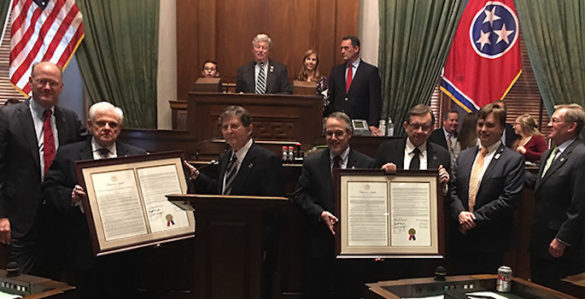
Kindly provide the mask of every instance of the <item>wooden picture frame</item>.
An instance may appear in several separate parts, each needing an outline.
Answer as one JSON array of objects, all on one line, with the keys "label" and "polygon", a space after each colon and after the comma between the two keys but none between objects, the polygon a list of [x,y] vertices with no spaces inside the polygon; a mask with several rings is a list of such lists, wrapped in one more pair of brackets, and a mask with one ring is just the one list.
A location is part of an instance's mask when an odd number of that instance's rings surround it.
[{"label": "wooden picture frame", "polygon": [[183,152],[167,152],[110,159],[78,161],[75,162],[76,173],[80,184],[86,190],[87,196],[82,202],[89,228],[94,254],[97,256],[194,237],[195,229],[195,219],[192,212],[183,211],[167,200],[165,195],[173,193],[186,193],[187,187],[182,164]]},{"label": "wooden picture frame", "polygon": [[445,254],[444,235],[444,207],[442,193],[439,183],[437,170],[398,170],[396,174],[386,174],[381,170],[351,169],[337,169],[333,173],[334,177],[336,208],[335,215],[339,215],[339,222],[335,227],[335,252],[337,258],[443,258]]}]

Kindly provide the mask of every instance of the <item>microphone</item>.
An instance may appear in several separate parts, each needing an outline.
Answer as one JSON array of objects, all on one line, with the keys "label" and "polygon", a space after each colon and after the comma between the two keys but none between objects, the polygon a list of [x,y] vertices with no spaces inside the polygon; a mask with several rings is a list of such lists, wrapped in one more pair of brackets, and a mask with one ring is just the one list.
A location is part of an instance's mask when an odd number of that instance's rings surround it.
[{"label": "microphone", "polygon": [[445,268],[446,267],[441,266],[437,266],[434,273],[435,274],[434,279],[436,281],[444,281],[446,280],[445,275],[446,277],[447,272]]},{"label": "microphone", "polygon": [[219,163],[219,161],[215,160],[211,160],[209,163],[209,164],[204,165],[198,168],[196,168],[200,171],[212,165],[218,165]]},{"label": "microphone", "polygon": [[19,264],[15,261],[11,261],[7,263],[6,268],[6,276],[9,277],[13,277],[18,276],[19,268]]}]

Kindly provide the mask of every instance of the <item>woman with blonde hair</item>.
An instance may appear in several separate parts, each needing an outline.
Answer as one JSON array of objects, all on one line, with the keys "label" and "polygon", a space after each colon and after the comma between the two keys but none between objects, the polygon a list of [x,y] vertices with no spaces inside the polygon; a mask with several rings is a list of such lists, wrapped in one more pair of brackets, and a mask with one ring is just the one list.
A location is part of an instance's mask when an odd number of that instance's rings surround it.
[{"label": "woman with blonde hair", "polygon": [[303,60],[303,66],[297,75],[296,80],[300,81],[311,82],[317,82],[316,91],[316,95],[322,95],[326,96],[326,93],[324,93],[328,88],[328,82],[326,77],[321,74],[318,67],[319,63],[319,60],[317,51],[313,49],[309,49],[304,55]]},{"label": "woman with blonde hair", "polygon": [[536,121],[533,117],[528,114],[523,114],[516,119],[514,126],[515,133],[519,136],[514,143],[513,147],[516,151],[525,156],[526,160],[532,162],[539,161],[541,155],[548,147],[545,139],[539,131]]}]

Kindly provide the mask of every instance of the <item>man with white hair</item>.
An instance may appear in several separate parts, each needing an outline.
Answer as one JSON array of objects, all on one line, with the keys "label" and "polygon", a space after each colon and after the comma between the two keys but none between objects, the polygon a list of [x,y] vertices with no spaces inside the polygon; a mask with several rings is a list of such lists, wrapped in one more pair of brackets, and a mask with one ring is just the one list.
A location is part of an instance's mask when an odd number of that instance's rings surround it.
[{"label": "man with white hair", "polygon": [[[97,160],[141,154],[146,153],[145,150],[126,144],[117,141],[123,122],[123,113],[121,109],[107,102],[100,102],[91,106],[87,123],[88,128],[92,135],[90,139],[60,147],[51,166],[43,184],[43,190],[48,207],[47,222],[44,226],[43,235],[50,239],[43,243],[43,253],[47,256],[42,260],[47,263],[44,268],[48,272],[44,275],[56,278],[61,276],[64,267],[70,268],[76,281],[68,281],[78,288],[83,298],[111,298],[111,294],[123,294],[127,292],[130,297],[133,291],[132,286],[128,281],[132,279],[134,267],[128,264],[134,262],[134,257],[127,253],[95,258],[93,255],[87,221],[80,204],[82,199],[86,196],[85,190],[79,185],[75,170],[74,162],[80,160]],[[117,271],[110,271],[116,267]]]},{"label": "man with white hair", "polygon": [[272,42],[269,36],[261,33],[256,35],[252,41],[252,52],[254,56],[254,61],[248,63],[239,68],[237,72],[236,87],[236,92],[263,94],[267,94],[286,93],[291,94],[293,90],[288,77],[288,72],[286,66],[269,59]]}]

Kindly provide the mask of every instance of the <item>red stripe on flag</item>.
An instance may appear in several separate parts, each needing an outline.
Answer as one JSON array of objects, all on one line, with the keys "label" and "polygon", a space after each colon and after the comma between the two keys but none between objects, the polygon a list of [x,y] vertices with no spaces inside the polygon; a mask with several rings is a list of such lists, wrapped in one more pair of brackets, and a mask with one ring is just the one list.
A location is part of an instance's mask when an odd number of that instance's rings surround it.
[{"label": "red stripe on flag", "polygon": [[66,48],[59,60],[57,64],[61,66],[63,66],[68,62],[74,51],[75,51],[78,44],[84,34],[84,31],[83,24],[80,24],[80,26]]},{"label": "red stripe on flag", "polygon": [[41,60],[51,60],[52,57],[55,51],[61,42],[67,31],[70,27],[77,14],[77,12],[71,9],[66,16],[59,27],[55,35],[49,44],[47,51]]},{"label": "red stripe on flag", "polygon": [[33,46],[30,50],[27,56],[21,65],[17,69],[14,73],[12,77],[13,83],[20,81],[23,75],[27,73],[34,60],[44,44],[44,40],[47,33],[53,24],[57,17],[63,5],[63,1],[57,1],[54,8],[47,17],[40,30],[36,40]]},{"label": "red stripe on flag", "polygon": [[[21,13],[19,15],[15,20],[13,20],[11,31],[11,33],[15,33],[20,27],[24,22],[25,20],[31,5],[33,4],[32,0],[28,0],[30,1],[25,1],[24,5],[22,5]],[[12,11],[14,11],[18,5],[19,1],[14,1],[13,4]],[[37,8],[36,4],[33,8]]]},{"label": "red stripe on flag", "polygon": [[[31,20],[33,22],[28,27],[22,36],[22,37],[15,46],[11,49],[10,56],[10,61],[14,60],[26,46],[29,41],[33,35],[35,30],[35,26],[34,26],[42,14],[42,12],[36,5],[33,8]],[[14,31],[13,36],[15,35],[16,31]],[[27,25],[22,25],[25,26]]]}]

